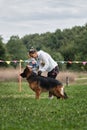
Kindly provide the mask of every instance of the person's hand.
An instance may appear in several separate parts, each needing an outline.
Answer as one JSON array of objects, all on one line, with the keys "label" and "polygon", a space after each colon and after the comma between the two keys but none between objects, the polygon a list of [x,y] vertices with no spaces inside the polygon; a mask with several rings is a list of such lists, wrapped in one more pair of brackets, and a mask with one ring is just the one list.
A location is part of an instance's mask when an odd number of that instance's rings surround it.
[{"label": "person's hand", "polygon": [[41,76],[42,72],[43,71],[38,71],[38,76]]}]

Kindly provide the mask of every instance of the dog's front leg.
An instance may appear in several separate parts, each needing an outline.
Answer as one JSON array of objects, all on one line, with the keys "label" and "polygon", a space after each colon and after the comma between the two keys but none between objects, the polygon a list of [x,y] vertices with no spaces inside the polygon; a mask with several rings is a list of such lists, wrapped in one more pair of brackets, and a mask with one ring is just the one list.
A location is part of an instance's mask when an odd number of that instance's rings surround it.
[{"label": "dog's front leg", "polygon": [[41,93],[40,89],[37,89],[36,92],[36,99],[39,99]]}]

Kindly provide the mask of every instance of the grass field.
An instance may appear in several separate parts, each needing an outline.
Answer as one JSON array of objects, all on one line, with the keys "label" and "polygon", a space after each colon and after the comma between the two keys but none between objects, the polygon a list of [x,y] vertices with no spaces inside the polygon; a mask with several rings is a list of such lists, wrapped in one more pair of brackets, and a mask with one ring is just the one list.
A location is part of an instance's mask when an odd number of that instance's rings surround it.
[{"label": "grass field", "polygon": [[40,100],[36,100],[34,97],[34,93],[28,88],[28,86],[27,82],[23,82],[22,85],[22,92],[19,92],[18,89],[18,83],[16,82],[0,82],[0,130],[87,130],[87,85],[70,85],[66,87],[65,88],[66,91],[69,97],[67,100],[58,100],[55,98],[54,97],[51,101],[48,97],[48,94],[46,93],[42,94]]}]

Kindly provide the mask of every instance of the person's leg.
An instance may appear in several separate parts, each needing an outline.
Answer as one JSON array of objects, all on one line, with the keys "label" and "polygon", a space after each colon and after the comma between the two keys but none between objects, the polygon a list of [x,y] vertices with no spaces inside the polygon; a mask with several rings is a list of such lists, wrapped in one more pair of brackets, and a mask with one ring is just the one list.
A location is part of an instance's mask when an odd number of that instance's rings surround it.
[{"label": "person's leg", "polygon": [[[54,78],[54,80],[57,76],[59,72],[59,68],[58,67],[59,66],[55,67],[52,71],[48,72],[47,77]],[[49,98],[52,99],[53,97],[52,93],[49,92]]]},{"label": "person's leg", "polygon": [[59,72],[59,67],[57,67],[59,66],[55,67],[52,71],[48,72],[47,77],[54,78],[54,80],[57,76]]}]

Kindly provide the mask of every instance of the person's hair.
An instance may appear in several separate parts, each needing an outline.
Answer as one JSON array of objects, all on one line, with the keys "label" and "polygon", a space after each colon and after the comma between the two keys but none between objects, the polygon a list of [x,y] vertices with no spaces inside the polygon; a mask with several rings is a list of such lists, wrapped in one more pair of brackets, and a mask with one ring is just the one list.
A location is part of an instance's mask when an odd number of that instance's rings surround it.
[{"label": "person's hair", "polygon": [[37,52],[35,48],[31,48],[29,51],[29,54],[35,54],[33,53]]}]

